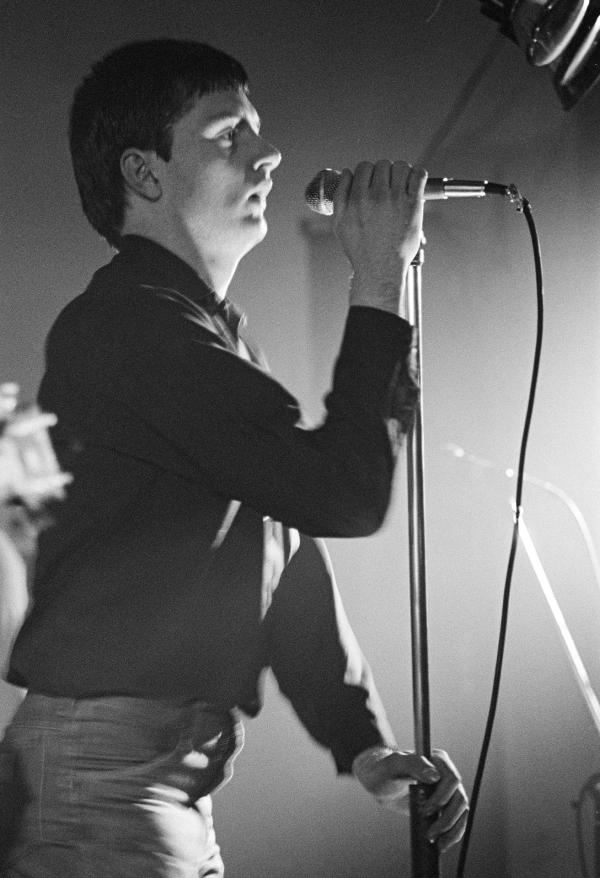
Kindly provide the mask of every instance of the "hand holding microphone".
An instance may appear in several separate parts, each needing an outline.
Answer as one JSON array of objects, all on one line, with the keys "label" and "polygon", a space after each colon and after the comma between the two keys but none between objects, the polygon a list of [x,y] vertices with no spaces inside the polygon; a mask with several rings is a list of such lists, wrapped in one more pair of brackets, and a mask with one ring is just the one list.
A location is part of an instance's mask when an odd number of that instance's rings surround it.
[{"label": "hand holding microphone", "polygon": [[[425,185],[424,196],[425,200],[443,200],[457,198],[479,198],[489,195],[500,195],[505,196],[518,203],[521,196],[514,184],[509,185],[491,182],[484,180],[472,180],[448,178],[434,178],[428,177]],[[340,171],[328,168],[320,171],[311,181],[305,189],[305,200],[308,206],[316,212],[327,215],[333,214],[334,210],[333,199],[342,175]]]},{"label": "hand holding microphone", "polygon": [[341,172],[332,195],[335,231],[354,271],[349,304],[378,308],[397,314],[401,312],[407,271],[421,241],[426,170],[401,161],[393,162],[382,160],[376,163],[360,162],[353,174],[348,168]]},{"label": "hand holding microphone", "polygon": [[346,168],[343,172],[331,169],[321,170],[305,188],[305,201],[312,210],[327,215],[335,214],[334,228],[355,271],[351,292],[351,304],[363,304],[399,313],[408,266],[420,246],[423,215],[423,201],[456,198],[480,198],[487,195],[501,195],[507,197],[522,211],[523,198],[515,186],[479,180],[444,178],[429,178],[423,169],[400,162],[381,161],[374,164],[364,161],[358,165],[354,174]]}]

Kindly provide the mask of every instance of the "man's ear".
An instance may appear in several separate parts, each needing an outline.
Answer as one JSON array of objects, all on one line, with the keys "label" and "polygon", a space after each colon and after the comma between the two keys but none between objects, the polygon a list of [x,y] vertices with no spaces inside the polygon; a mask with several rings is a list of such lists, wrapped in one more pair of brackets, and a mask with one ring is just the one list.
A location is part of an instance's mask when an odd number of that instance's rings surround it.
[{"label": "man's ear", "polygon": [[121,172],[127,185],[130,190],[146,200],[156,201],[161,197],[162,189],[158,176],[154,172],[154,165],[157,158],[155,153],[134,148],[129,148],[123,152],[120,161]]}]

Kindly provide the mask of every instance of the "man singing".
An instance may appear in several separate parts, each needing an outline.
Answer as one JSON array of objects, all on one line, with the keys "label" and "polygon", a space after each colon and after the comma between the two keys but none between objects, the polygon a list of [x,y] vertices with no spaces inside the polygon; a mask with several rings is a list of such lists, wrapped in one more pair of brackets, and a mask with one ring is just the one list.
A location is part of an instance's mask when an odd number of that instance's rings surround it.
[{"label": "man singing", "polygon": [[54,439],[61,465],[74,476],[65,501],[52,510],[53,525],[41,535],[31,610],[12,651],[8,680],[29,690],[6,733],[5,744],[17,754],[18,778],[26,802],[1,874],[13,878],[184,878],[224,875],[213,827],[211,795],[231,775],[231,762],[241,743],[240,715],[255,716],[261,707],[260,674],[269,666],[308,732],[331,752],[338,773],[353,773],[379,800],[400,811],[412,782],[432,784],[424,811],[432,816],[429,839],[443,851],[460,839],[466,823],[467,799],[455,768],[444,751],[435,751],[431,761],[397,748],[366,664],[344,615],[321,537],[358,537],[379,529],[389,506],[394,465],[402,435],[409,427],[416,391],[407,366],[412,327],[402,318],[407,270],[420,242],[426,172],[403,162],[364,162],[343,173],[335,197],[336,232],[352,267],[348,314],[322,425],[303,429],[298,403],[268,372],[260,355],[243,336],[243,319],[225,295],[240,259],[266,236],[265,205],[281,155],[262,135],[243,68],[232,57],[203,44],[170,39],[124,45],[96,64],[75,93],[70,122],[71,154],[83,209],[92,225],[118,252],[59,316],[48,337],[39,404],[59,417]]}]

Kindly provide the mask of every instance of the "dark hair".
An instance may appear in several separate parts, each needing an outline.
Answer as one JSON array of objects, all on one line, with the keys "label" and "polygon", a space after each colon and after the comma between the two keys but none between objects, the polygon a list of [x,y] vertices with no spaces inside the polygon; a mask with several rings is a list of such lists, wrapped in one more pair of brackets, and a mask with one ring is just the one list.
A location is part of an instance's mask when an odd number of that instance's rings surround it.
[{"label": "dark hair", "polygon": [[90,73],[76,90],[70,115],[69,138],[73,168],[84,212],[93,227],[113,246],[119,247],[126,203],[126,191],[120,167],[122,152],[129,147],[155,151],[165,162],[171,158],[172,127],[191,107],[196,99],[206,93],[229,89],[249,90],[247,76],[241,64],[228,55],[205,44],[190,41],[158,39],[124,45],[109,54],[93,66]]}]

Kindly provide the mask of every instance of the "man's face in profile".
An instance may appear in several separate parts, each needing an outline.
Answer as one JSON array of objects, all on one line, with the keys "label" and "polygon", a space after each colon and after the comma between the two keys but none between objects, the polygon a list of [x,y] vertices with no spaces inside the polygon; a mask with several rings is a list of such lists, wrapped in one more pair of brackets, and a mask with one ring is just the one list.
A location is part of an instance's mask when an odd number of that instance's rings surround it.
[{"label": "man's face in profile", "polygon": [[280,153],[260,136],[260,118],[246,94],[240,90],[226,90],[205,94],[197,100],[191,109],[173,125],[171,159],[161,167],[161,183],[165,207],[172,222],[187,236],[191,236],[205,255],[227,253],[239,258],[264,238],[267,228],[264,212],[267,196],[272,186],[271,173],[281,161]]}]

